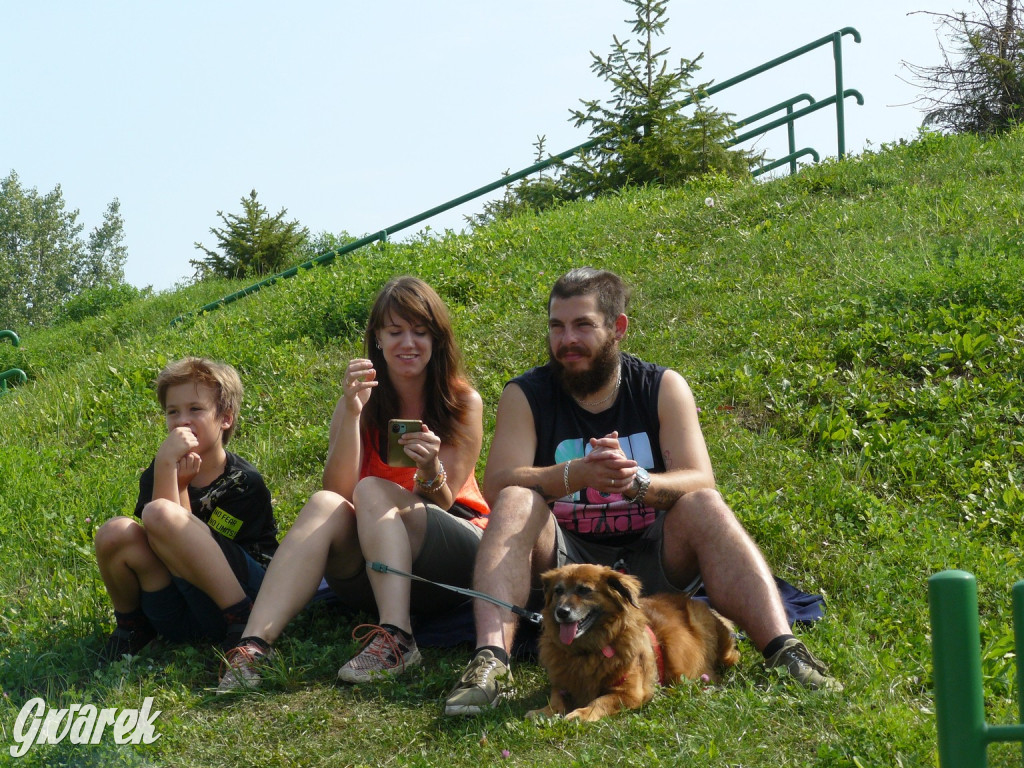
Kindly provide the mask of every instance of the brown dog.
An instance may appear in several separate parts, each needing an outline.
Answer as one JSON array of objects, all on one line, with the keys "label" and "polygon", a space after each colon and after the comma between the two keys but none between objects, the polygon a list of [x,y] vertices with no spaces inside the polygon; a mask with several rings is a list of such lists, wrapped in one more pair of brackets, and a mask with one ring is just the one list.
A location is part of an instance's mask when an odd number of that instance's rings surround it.
[{"label": "brown dog", "polygon": [[556,715],[593,721],[625,709],[638,708],[653,698],[657,683],[668,684],[683,678],[718,680],[719,669],[737,664],[739,656],[732,633],[732,625],[702,602],[681,595],[661,594],[641,598],[641,581],[604,566],[577,564],[548,571],[542,575],[545,597],[542,632],[539,641],[539,659],[553,686],[547,707],[527,713],[527,717],[548,717]]}]

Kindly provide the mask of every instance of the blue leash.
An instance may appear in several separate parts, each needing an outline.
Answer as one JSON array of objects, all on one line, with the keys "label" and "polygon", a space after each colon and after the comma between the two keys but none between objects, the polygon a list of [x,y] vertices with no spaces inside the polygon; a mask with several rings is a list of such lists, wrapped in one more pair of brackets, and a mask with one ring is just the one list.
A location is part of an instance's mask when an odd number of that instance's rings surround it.
[{"label": "blue leash", "polygon": [[481,592],[475,590],[463,588],[436,582],[393,568],[383,563],[375,561],[367,564],[373,571],[398,575],[446,589],[466,596],[483,600],[507,609],[516,615],[524,618],[536,625],[540,625],[542,621],[542,615],[508,603]]}]

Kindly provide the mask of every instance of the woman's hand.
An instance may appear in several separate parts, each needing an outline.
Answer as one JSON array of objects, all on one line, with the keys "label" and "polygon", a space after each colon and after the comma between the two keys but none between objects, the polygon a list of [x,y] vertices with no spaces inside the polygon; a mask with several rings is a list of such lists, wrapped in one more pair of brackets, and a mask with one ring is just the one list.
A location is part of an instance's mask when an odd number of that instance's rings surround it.
[{"label": "woman's hand", "polygon": [[371,361],[367,359],[356,358],[349,361],[343,380],[343,395],[347,411],[354,416],[359,415],[370,396],[372,389],[377,386],[376,372]]},{"label": "woman's hand", "polygon": [[405,452],[415,463],[422,476],[429,479],[437,475],[440,467],[438,459],[441,443],[440,437],[430,431],[429,427],[423,424],[420,432],[408,432],[399,438],[399,444],[403,446]]}]

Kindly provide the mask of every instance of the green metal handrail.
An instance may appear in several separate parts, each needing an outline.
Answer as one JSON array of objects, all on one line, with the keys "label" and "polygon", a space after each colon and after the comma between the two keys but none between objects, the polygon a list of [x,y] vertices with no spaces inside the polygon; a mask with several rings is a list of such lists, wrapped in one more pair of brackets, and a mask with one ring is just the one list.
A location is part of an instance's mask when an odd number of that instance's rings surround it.
[{"label": "green metal handrail", "polygon": [[[8,388],[8,381],[17,379],[21,384],[27,382],[27,375],[20,369],[14,368],[0,373],[0,393],[5,392]],[[9,339],[15,347],[20,346],[20,339],[14,331],[10,330],[0,330],[0,339]]]},{"label": "green metal handrail", "polygon": [[1018,718],[1022,724],[994,726],[986,723],[984,698],[976,580],[972,574],[957,570],[946,570],[929,578],[929,600],[932,634],[933,669],[939,761],[940,768],[985,768],[987,764],[987,745],[996,742],[1024,742],[1024,666],[1019,654],[1024,647],[1024,581],[1018,581],[1012,589],[1014,636],[1017,653],[1016,679],[1018,699]]},{"label": "green metal handrail", "polygon": [[[752,172],[755,176],[789,162],[792,173],[796,171],[796,158],[809,155],[818,160],[818,153],[810,148],[796,150],[792,124],[799,118],[832,104],[836,105],[838,149],[840,159],[845,156],[845,116],[843,100],[846,96],[855,96],[859,104],[863,104],[863,97],[853,89],[843,89],[842,64],[842,38],[850,34],[858,44],[861,40],[860,33],[852,27],[845,27],[734,77],[700,90],[681,101],[680,108],[685,107],[700,99],[717,93],[827,44],[832,44],[835,63],[836,95],[818,102],[806,94],[802,94],[740,121],[737,125],[744,126],[785,108],[787,115],[733,139],[729,146],[765,133],[784,124],[789,128],[789,155]],[[549,167],[596,145],[602,140],[599,136],[534,164],[391,226],[346,244],[201,307],[197,313],[209,312],[256,292],[283,279],[293,277],[301,270],[330,263],[340,256],[377,241],[386,241],[388,236]],[[801,100],[810,100],[809,106],[793,111],[793,106]],[[179,315],[170,322],[174,327],[189,315]]]}]

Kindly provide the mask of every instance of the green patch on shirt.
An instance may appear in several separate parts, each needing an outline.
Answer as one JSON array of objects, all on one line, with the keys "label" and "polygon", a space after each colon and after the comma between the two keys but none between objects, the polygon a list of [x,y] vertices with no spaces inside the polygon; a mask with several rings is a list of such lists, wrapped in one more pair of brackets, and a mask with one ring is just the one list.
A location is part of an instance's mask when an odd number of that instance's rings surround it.
[{"label": "green patch on shirt", "polygon": [[216,509],[209,519],[208,524],[211,529],[229,539],[234,539],[238,533],[242,525],[242,521],[221,509]]}]

